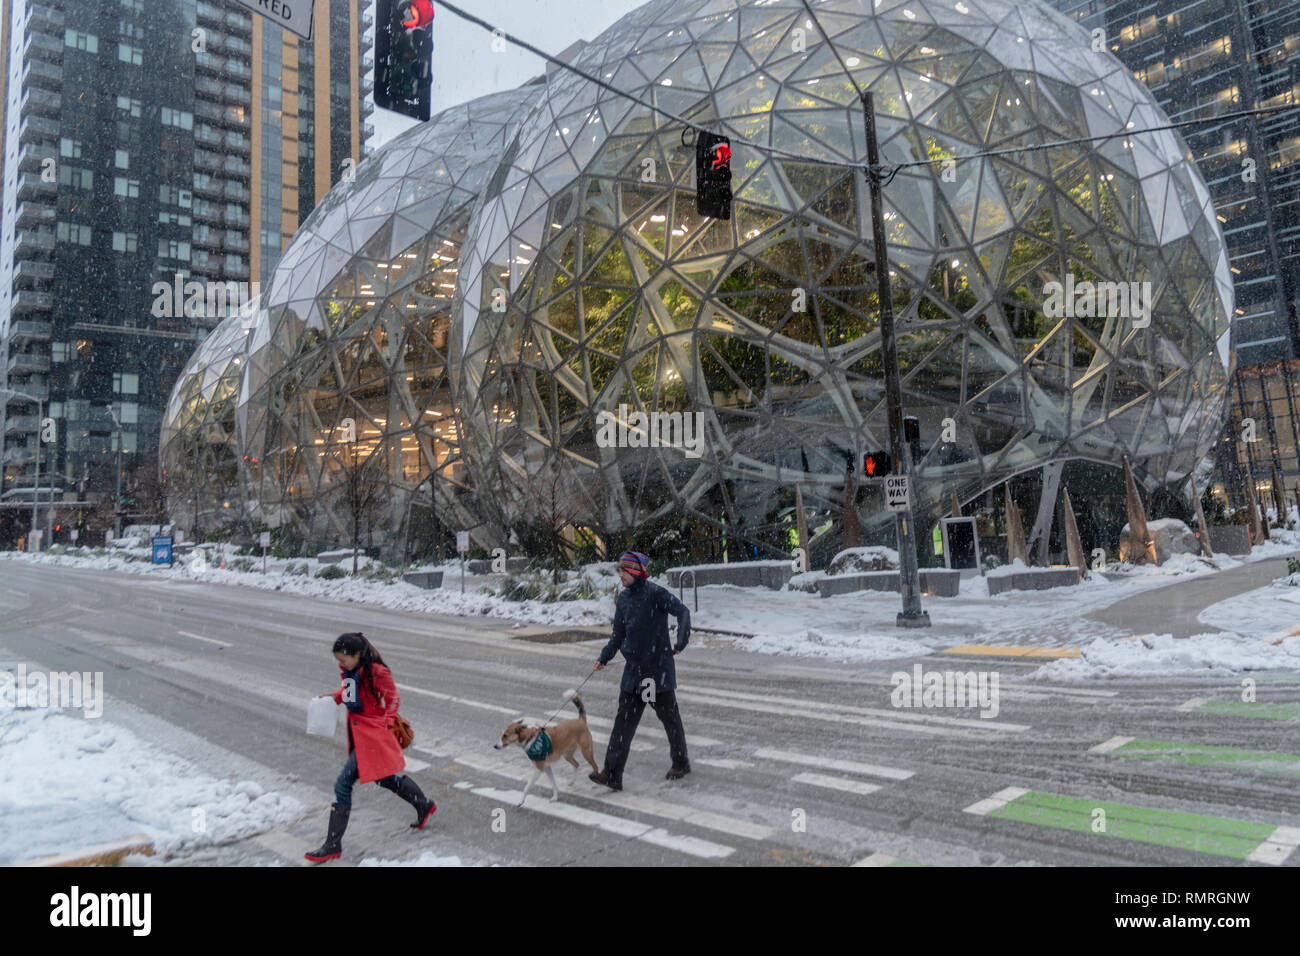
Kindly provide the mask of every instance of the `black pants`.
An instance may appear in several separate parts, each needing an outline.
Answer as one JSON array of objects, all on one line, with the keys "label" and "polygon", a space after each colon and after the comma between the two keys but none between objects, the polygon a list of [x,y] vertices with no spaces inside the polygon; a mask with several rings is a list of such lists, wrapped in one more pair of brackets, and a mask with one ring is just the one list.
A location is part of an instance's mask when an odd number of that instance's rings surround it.
[{"label": "black pants", "polygon": [[[605,757],[605,769],[612,779],[621,783],[622,775],[630,750],[630,746],[646,704],[638,693],[620,693],[618,710],[614,723]],[[673,768],[689,768],[685,733],[675,697],[675,693],[670,691],[660,691],[651,705],[667,733]]]}]

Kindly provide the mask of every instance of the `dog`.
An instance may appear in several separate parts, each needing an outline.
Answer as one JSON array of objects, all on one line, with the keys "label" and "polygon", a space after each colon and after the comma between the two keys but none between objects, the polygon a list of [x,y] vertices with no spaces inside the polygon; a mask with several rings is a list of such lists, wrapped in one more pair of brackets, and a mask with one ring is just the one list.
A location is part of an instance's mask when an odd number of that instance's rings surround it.
[{"label": "dog", "polygon": [[[594,756],[592,735],[588,727],[585,706],[576,691],[569,690],[562,696],[575,704],[579,717],[545,728],[527,726],[522,719],[514,721],[502,733],[500,742],[493,747],[499,750],[516,743],[528,753],[537,772],[526,786],[518,806],[522,807],[529,792],[544,772],[548,775],[552,790],[551,801],[558,800],[558,788],[551,765],[563,756],[576,770],[580,766],[573,752],[578,749],[595,772],[599,772]],[[538,740],[544,729],[551,746],[549,753],[544,753],[545,741]]]}]

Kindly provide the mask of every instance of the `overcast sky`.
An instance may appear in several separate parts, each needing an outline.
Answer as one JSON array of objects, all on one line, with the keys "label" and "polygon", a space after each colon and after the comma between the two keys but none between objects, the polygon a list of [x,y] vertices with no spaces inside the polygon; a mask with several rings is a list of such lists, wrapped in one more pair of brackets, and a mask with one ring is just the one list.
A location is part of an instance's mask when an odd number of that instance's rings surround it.
[{"label": "overcast sky", "polygon": [[[511,45],[502,53],[491,52],[491,34],[442,8],[437,8],[434,30],[432,113],[492,92],[510,89],[544,72],[545,61]],[[579,39],[589,40],[646,0],[456,0],[456,5],[547,52],[557,54]],[[405,117],[377,108],[372,119],[376,132],[373,143],[376,147],[415,123]]]}]

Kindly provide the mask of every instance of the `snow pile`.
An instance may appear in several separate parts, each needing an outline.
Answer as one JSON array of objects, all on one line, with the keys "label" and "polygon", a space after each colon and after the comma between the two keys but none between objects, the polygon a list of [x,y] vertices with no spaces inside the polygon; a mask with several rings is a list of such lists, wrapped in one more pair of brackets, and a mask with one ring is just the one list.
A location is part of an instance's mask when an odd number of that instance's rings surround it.
[{"label": "snow pile", "polygon": [[842,550],[831,560],[826,569],[828,574],[835,575],[884,570],[897,570],[901,564],[897,550],[882,546],[866,546]]},{"label": "snow pile", "polygon": [[597,599],[549,603],[536,601],[509,601],[482,593],[483,579],[467,580],[466,594],[459,591],[459,564],[440,566],[446,573],[443,589],[426,590],[400,580],[386,582],[367,580],[364,576],[323,579],[314,576],[321,566],[312,559],[268,560],[268,574],[261,574],[262,558],[242,558],[251,562],[255,570],[219,569],[220,557],[207,561],[202,569],[183,559],[171,567],[150,565],[148,551],[124,552],[99,555],[3,552],[0,558],[84,569],[125,572],[181,581],[236,585],[413,612],[470,616],[485,615],[546,625],[577,627],[608,624],[614,615],[614,591]]},{"label": "snow pile", "polygon": [[1135,639],[1098,639],[1081,649],[1080,658],[1057,660],[1031,673],[1028,678],[1054,681],[1103,679],[1133,676],[1169,676],[1173,675],[1228,676],[1244,671],[1300,668],[1300,637],[1275,637],[1267,641],[1230,632],[1219,632],[1177,639],[1168,634],[1141,636]]},{"label": "snow pile", "polygon": [[1300,620],[1300,573],[1276,579],[1268,586],[1237,595],[1214,604],[1202,611],[1197,617],[1200,623],[1227,631],[1254,634],[1261,637],[1294,628]]},{"label": "snow pile", "polygon": [[461,867],[471,865],[463,862],[456,856],[439,856],[430,851],[426,851],[414,859],[400,860],[373,858],[365,858],[357,865],[361,867]]},{"label": "snow pile", "polygon": [[266,791],[253,781],[233,783],[212,778],[185,760],[146,743],[124,728],[99,720],[78,719],[51,709],[4,709],[0,711],[0,742],[4,755],[0,769],[0,864],[11,864],[143,834],[152,837],[156,854],[169,854],[233,842],[294,821],[303,815],[303,807],[294,799]]}]

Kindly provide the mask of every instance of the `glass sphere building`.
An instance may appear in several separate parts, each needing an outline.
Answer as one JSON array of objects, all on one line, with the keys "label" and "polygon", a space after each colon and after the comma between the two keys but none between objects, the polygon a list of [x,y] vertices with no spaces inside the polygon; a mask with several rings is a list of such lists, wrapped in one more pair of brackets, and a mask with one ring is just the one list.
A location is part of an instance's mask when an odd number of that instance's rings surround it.
[{"label": "glass sphere building", "polygon": [[[562,522],[608,534],[686,525],[763,546],[798,485],[807,508],[843,520],[847,468],[888,445],[874,257],[860,91],[872,92],[882,163],[898,169],[884,189],[884,219],[905,413],[920,418],[913,497],[919,520],[945,513],[952,493],[966,500],[1021,472],[1075,458],[1114,464],[1126,453],[1148,488],[1183,480],[1202,464],[1222,428],[1230,366],[1231,283],[1224,245],[1209,193],[1175,132],[1132,132],[1168,124],[1146,89],[1074,24],[1036,1],[834,0],[813,4],[815,23],[800,0],[654,0],[618,21],[571,60],[589,78],[553,69],[544,81],[446,112],[388,145],[324,200],[280,261],[249,346],[238,405],[238,450],[275,467],[291,519],[316,541],[344,529],[335,489],[362,459],[391,492],[377,521],[397,538],[407,533],[413,499],[436,471],[439,514],[493,546],[518,524]],[[735,198],[730,221],[696,214],[693,131],[667,113],[732,139]],[[646,423],[672,413],[700,427],[692,452],[646,439]],[[860,508],[867,529],[893,522],[883,508]],[[357,424],[356,443],[339,445],[342,420]],[[620,448],[607,441],[609,420],[619,421]]]}]

